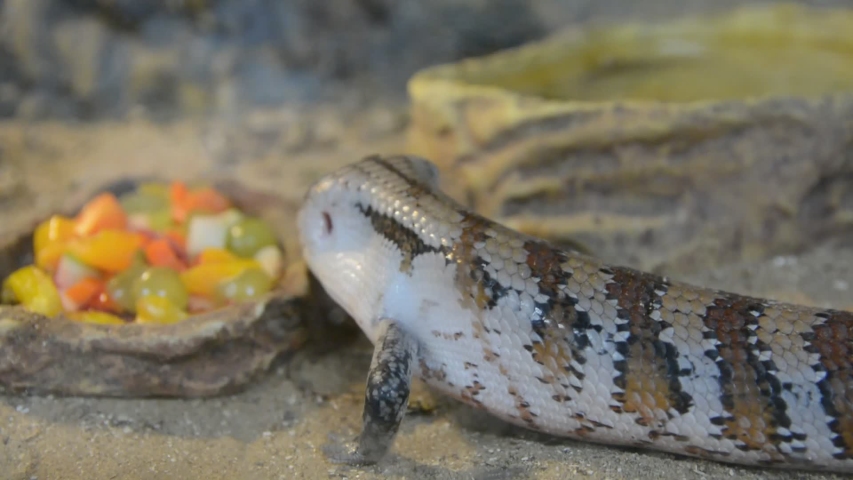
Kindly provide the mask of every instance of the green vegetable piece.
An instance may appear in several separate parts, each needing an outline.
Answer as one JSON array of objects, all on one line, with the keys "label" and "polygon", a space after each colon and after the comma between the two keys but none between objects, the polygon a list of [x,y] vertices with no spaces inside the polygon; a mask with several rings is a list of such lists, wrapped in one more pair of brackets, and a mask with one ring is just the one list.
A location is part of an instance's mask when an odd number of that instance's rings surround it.
[{"label": "green vegetable piece", "polygon": [[144,261],[138,254],[134,259],[134,263],[126,270],[116,275],[107,282],[106,289],[108,295],[124,312],[135,312],[136,298],[133,289],[135,283],[148,268]]},{"label": "green vegetable piece", "polygon": [[175,270],[165,267],[152,267],[145,270],[135,281],[133,285],[133,292],[135,299],[140,299],[147,296],[159,296],[167,299],[178,308],[186,311],[189,295],[186,288],[182,282],[179,275]]},{"label": "green vegetable piece", "polygon": [[156,232],[162,232],[168,229],[174,225],[171,212],[170,210],[166,209],[152,212],[147,215],[149,226],[150,229]]},{"label": "green vegetable piece", "polygon": [[226,243],[228,249],[240,257],[248,258],[252,257],[261,249],[267,246],[276,244],[276,238],[274,233],[267,223],[255,217],[246,217],[241,220],[232,226],[228,231]]},{"label": "green vegetable piece", "polygon": [[136,192],[144,195],[156,197],[160,197],[169,200],[169,185],[162,183],[150,182],[146,182],[141,184],[137,187]]},{"label": "green vegetable piece", "polygon": [[256,299],[269,292],[272,288],[273,282],[269,275],[265,273],[262,269],[256,267],[246,269],[241,273],[229,279],[223,281],[218,288],[218,292],[221,299],[234,302],[239,302]]},{"label": "green vegetable piece", "polygon": [[129,214],[140,213],[148,213],[166,210],[169,208],[169,203],[168,198],[160,195],[152,195],[138,191],[121,196],[119,201],[123,209]]},{"label": "green vegetable piece", "polygon": [[139,298],[137,302],[137,315],[136,322],[141,323],[170,324],[178,322],[187,318],[188,314],[171,303],[167,298],[154,295],[150,295]]}]

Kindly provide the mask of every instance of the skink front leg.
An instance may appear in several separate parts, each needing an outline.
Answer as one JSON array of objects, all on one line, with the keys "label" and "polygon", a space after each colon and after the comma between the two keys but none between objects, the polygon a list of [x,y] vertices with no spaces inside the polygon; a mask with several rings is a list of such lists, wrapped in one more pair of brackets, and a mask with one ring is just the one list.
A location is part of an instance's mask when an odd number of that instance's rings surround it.
[{"label": "skink front leg", "polygon": [[325,451],[332,462],[361,465],[377,463],[390,449],[406,410],[409,397],[413,366],[417,356],[417,341],[400,329],[397,323],[389,319],[382,319],[378,327],[378,336],[367,381],[363,414],[363,427],[356,446],[348,452]]}]

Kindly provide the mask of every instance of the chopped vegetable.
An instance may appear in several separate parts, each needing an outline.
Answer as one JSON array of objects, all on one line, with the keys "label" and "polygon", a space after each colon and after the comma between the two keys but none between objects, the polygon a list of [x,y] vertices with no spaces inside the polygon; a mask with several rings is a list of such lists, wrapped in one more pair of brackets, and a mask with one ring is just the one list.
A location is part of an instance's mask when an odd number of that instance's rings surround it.
[{"label": "chopped vegetable", "polygon": [[75,224],[74,220],[60,215],[55,215],[38,225],[34,233],[34,251],[39,252],[50,244],[62,243],[66,242],[74,236]]},{"label": "chopped vegetable", "polygon": [[148,215],[142,214],[133,214],[128,216],[128,228],[135,230],[141,230],[150,229],[150,223]]},{"label": "chopped vegetable", "polygon": [[145,246],[144,251],[147,261],[151,265],[157,267],[167,267],[178,271],[182,271],[186,269],[186,265],[179,259],[171,241],[166,238],[161,238],[152,241]]},{"label": "chopped vegetable", "polygon": [[210,187],[202,187],[190,193],[186,200],[186,207],[188,212],[219,213],[225,211],[231,207],[230,201],[214,189]]},{"label": "chopped vegetable", "polygon": [[252,217],[246,217],[236,223],[228,230],[227,243],[228,249],[237,255],[242,257],[249,258],[253,257],[259,250],[267,246],[276,245],[276,238],[274,233],[268,225],[260,219]]},{"label": "chopped vegetable", "polygon": [[29,310],[49,317],[53,317],[62,312],[62,302],[58,292],[51,279],[46,273],[33,265],[21,268],[12,273],[2,284],[2,300],[7,303],[19,303]]},{"label": "chopped vegetable", "polygon": [[187,252],[191,257],[199,254],[204,250],[210,248],[217,248],[221,249],[226,247],[228,232],[232,225],[239,222],[242,216],[234,210],[229,210],[216,215],[195,215],[189,220],[186,246]]},{"label": "chopped vegetable", "polygon": [[94,234],[103,230],[122,230],[126,228],[127,222],[127,216],[115,196],[111,193],[106,192],[99,195],[87,203],[76,218],[75,233],[80,236],[85,236]]},{"label": "chopped vegetable", "polygon": [[136,300],[133,288],[137,280],[148,267],[143,261],[139,261],[138,256],[133,265],[124,271],[116,275],[109,280],[106,286],[106,290],[110,300],[117,305],[124,312],[135,312]]},{"label": "chopped vegetable", "polygon": [[185,231],[176,228],[172,228],[164,231],[164,236],[170,240],[174,246],[182,252],[186,252],[186,248],[187,242],[186,235]]},{"label": "chopped vegetable", "polygon": [[67,246],[65,244],[57,243],[53,243],[46,246],[37,252],[35,254],[35,264],[39,267],[49,272],[55,271],[58,265],[59,260],[65,251]]},{"label": "chopped vegetable", "polygon": [[191,213],[217,214],[226,210],[230,207],[230,201],[211,187],[204,187],[193,190],[189,190],[185,184],[181,182],[174,182],[170,194],[172,205],[172,216],[175,221],[180,222],[185,222]]},{"label": "chopped vegetable", "polygon": [[183,310],[172,303],[167,298],[154,295],[150,295],[139,298],[136,303],[137,316],[136,321],[140,323],[169,324],[178,322],[187,318],[188,314]]},{"label": "chopped vegetable", "polygon": [[93,236],[75,239],[68,246],[68,251],[87,264],[108,272],[119,272],[128,268],[131,264],[136,253],[142,246],[145,240],[143,236],[138,233],[116,230],[102,230]]},{"label": "chopped vegetable", "polygon": [[50,271],[54,271],[65,249],[66,243],[75,236],[74,230],[75,224],[74,220],[69,218],[58,215],[54,215],[49,219],[41,223],[36,229],[34,233],[34,253],[36,265],[45,270]]},{"label": "chopped vegetable", "polygon": [[261,218],[250,217],[233,207],[229,199],[210,186],[189,186],[181,181],[169,184],[149,183],[139,185],[135,191],[119,196],[106,192],[91,199],[74,218],[55,215],[39,224],[33,233],[34,265],[17,270],[4,281],[0,290],[0,302],[20,304],[32,311],[51,317],[63,312],[71,319],[83,322],[120,325],[131,320],[120,317],[134,315],[137,323],[170,323],[232,303],[256,299],[269,292],[282,274],[283,255],[272,229]]},{"label": "chopped vegetable", "polygon": [[133,292],[138,304],[138,299],[149,296],[156,296],[166,298],[179,309],[186,309],[188,300],[188,292],[179,274],[174,270],[164,267],[151,267],[144,271],[140,277],[136,280],[133,286]]},{"label": "chopped vegetable", "polygon": [[56,286],[60,289],[65,289],[87,278],[98,278],[99,276],[97,269],[90,267],[74,256],[66,253],[62,255],[58,262],[54,279]]},{"label": "chopped vegetable", "polygon": [[152,182],[146,182],[139,185],[136,191],[142,194],[153,196],[158,196],[168,200],[170,193],[170,186],[162,183]]},{"label": "chopped vegetable", "polygon": [[75,311],[87,306],[105,290],[105,285],[102,280],[95,278],[88,277],[82,279],[62,292],[62,296],[69,303],[63,302],[66,310]]},{"label": "chopped vegetable", "polygon": [[232,262],[240,259],[228,250],[220,248],[209,248],[204,250],[197,256],[197,264],[217,263]]},{"label": "chopped vegetable", "polygon": [[176,181],[171,184],[169,191],[169,196],[173,217],[176,221],[181,222],[185,221],[187,212],[183,206],[187,203],[187,199],[189,195],[189,190],[186,184],[180,181]]},{"label": "chopped vegetable", "polygon": [[215,296],[218,292],[218,287],[221,282],[229,278],[235,277],[247,269],[252,268],[260,268],[257,262],[253,260],[237,260],[237,261],[217,263],[200,264],[189,269],[181,274],[181,280],[186,287],[190,294],[211,297]]},{"label": "chopped vegetable", "polygon": [[237,302],[256,299],[269,292],[272,285],[272,279],[259,267],[252,267],[244,270],[239,274],[220,283],[218,287],[218,293],[220,297],[229,301]]},{"label": "chopped vegetable", "polygon": [[267,274],[271,278],[277,278],[281,275],[283,267],[283,256],[281,251],[276,245],[269,245],[262,248],[254,255],[254,259],[259,263],[261,267]]},{"label": "chopped vegetable", "polygon": [[137,191],[123,196],[119,200],[123,210],[129,214],[149,213],[153,212],[168,211],[169,207],[169,200],[167,196],[162,194],[158,194],[146,193],[137,188]]},{"label": "chopped vegetable", "polygon": [[80,312],[73,312],[66,315],[73,320],[88,323],[112,325],[122,325],[127,323],[119,317],[105,312],[97,311],[82,311]]},{"label": "chopped vegetable", "polygon": [[121,312],[121,307],[113,301],[106,290],[106,283],[104,286],[104,290],[100,292],[97,296],[90,301],[88,308],[92,311],[115,312]]},{"label": "chopped vegetable", "polygon": [[163,211],[153,212],[147,215],[148,223],[150,229],[156,232],[164,232],[175,226],[175,224],[171,217],[169,211],[165,210]]}]

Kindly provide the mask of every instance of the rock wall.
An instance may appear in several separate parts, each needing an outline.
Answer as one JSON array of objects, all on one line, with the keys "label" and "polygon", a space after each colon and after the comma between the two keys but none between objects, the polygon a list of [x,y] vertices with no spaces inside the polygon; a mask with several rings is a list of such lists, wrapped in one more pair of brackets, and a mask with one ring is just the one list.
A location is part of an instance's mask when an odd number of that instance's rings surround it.
[{"label": "rock wall", "polygon": [[[140,113],[162,118],[185,114],[231,113],[256,106],[276,106],[286,103],[310,103],[347,96],[404,98],[405,82],[413,72],[428,65],[486,53],[520,44],[575,22],[629,18],[654,18],[723,9],[742,4],[744,0],[645,0],[637,3],[618,0],[285,0],[0,0],[0,117],[80,119],[118,118]],[[853,0],[816,0],[805,2],[829,6],[853,5]]]}]

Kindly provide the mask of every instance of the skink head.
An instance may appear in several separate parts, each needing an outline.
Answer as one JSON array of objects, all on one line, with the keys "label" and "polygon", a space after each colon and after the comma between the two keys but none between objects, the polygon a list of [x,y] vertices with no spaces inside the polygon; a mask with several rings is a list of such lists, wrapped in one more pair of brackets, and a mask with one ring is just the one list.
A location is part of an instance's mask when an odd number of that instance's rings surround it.
[{"label": "skink head", "polygon": [[367,218],[359,212],[357,187],[346,172],[336,172],[323,178],[309,189],[298,217],[298,227],[304,257],[309,267],[331,297],[353,317],[363,317],[369,315],[369,306],[364,301],[365,294],[361,290],[364,279],[364,266],[367,262],[364,256],[370,242],[375,235]]},{"label": "skink head", "polygon": [[411,157],[369,157],[359,162],[345,167],[322,178],[309,189],[298,217],[298,226],[304,257],[309,267],[331,297],[353,316],[365,332],[370,336],[371,324],[380,312],[383,293],[395,274],[399,271],[399,259],[394,260],[394,248],[377,228],[376,221],[381,215],[392,215],[396,205],[412,203],[409,193],[414,186],[431,189],[438,177],[435,167],[428,161]]}]

